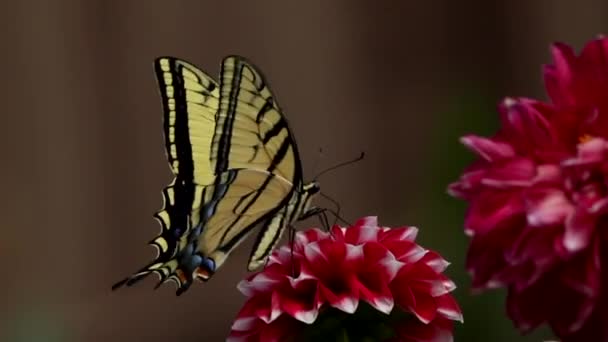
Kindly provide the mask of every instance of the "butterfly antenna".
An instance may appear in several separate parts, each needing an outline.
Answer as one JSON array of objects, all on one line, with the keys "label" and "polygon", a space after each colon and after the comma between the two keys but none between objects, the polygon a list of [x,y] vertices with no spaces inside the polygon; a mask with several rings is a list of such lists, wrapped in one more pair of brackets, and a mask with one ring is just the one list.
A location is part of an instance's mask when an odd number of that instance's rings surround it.
[{"label": "butterfly antenna", "polygon": [[317,174],[313,179],[315,181],[321,176],[326,173],[328,172],[344,166],[358,162],[364,158],[365,154],[364,152],[360,152],[362,153],[356,158],[337,164],[326,169]]},{"label": "butterfly antenna", "polygon": [[313,174],[315,174],[317,170],[317,168],[319,164],[320,159],[323,157],[323,151],[321,147],[320,147],[318,151],[318,153],[315,161],[313,165]]}]

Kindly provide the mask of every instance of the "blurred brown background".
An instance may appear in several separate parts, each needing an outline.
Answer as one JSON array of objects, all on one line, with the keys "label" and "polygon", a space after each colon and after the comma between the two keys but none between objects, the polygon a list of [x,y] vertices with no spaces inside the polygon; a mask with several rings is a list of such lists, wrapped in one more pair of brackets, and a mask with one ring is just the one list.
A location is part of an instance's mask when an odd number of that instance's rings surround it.
[{"label": "blurred brown background", "polygon": [[528,337],[519,337],[504,315],[502,290],[471,297],[463,264],[467,241],[462,232],[464,204],[445,195],[445,187],[472,157],[456,141],[465,132],[492,133],[496,127],[495,103],[505,95],[543,97],[540,64],[549,62],[549,43],[560,40],[578,47],[599,33],[608,32],[608,3],[604,0],[558,1],[320,1],[293,2],[273,1],[71,1],[3,1],[0,32],[2,72],[1,98],[3,166],[0,175],[2,218],[0,303],[0,341],[222,341],[244,299],[234,287],[244,275],[249,243],[239,249],[209,284],[194,286],[187,294],[177,299],[171,285],[152,292],[153,280],[112,294],[110,285],[146,263],[155,253],[146,243],[160,229],[151,216],[161,205],[161,189],[172,179],[164,156],[161,126],[162,111],[152,67],[153,58],[162,55],[181,56],[216,75],[222,56],[236,53],[250,58],[264,71],[286,113],[299,144],[306,174],[310,177],[320,146],[324,151],[319,168],[357,155],[362,149],[368,153],[365,161],[323,177],[322,188],[340,201],[347,219],[376,213],[384,225],[419,225],[421,242],[452,261],[449,273],[459,284],[456,294],[464,309],[465,324],[456,326],[456,341],[540,341],[549,334],[542,330]]}]

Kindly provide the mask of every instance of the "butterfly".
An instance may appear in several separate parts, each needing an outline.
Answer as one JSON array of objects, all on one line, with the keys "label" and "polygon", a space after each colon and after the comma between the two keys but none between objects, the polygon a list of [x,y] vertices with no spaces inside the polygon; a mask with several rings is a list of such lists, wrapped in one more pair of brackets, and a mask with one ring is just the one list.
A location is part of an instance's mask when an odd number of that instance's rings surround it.
[{"label": "butterfly", "polygon": [[317,181],[304,183],[301,163],[296,143],[287,122],[262,73],[251,63],[241,56],[229,56],[223,59],[218,82],[197,67],[181,59],[170,57],[162,57],[155,60],[155,70],[164,109],[164,133],[167,158],[174,176],[173,181],[163,189],[164,206],[155,216],[161,224],[161,233],[149,243],[159,248],[157,257],[137,272],[115,284],[112,289],[132,285],[154,272],[161,277],[156,287],[173,280],[177,285],[177,296],[186,291],[195,280],[207,281],[225,261],[229,254],[252,233],[255,226],[261,225],[247,267],[251,271],[263,265],[285,231],[294,222],[319,214],[324,210],[312,205],[312,199],[321,191]]}]

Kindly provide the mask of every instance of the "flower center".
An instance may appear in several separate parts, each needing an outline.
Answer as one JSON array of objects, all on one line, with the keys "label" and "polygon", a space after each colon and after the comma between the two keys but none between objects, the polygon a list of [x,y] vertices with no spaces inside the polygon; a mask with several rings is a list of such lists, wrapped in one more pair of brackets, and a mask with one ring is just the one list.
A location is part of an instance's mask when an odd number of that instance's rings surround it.
[{"label": "flower center", "polygon": [[570,192],[573,202],[582,204],[588,206],[593,205],[598,200],[608,195],[608,188],[602,174],[597,170],[580,170],[570,177],[567,178],[566,186]]},{"label": "flower center", "polygon": [[395,336],[395,327],[405,324],[410,315],[397,308],[387,315],[376,310],[367,303],[362,301],[359,304],[357,311],[353,314],[348,314],[334,308],[323,308],[317,320],[310,325],[306,326],[299,336],[295,341],[344,341],[348,342],[363,341],[381,341],[394,340]]},{"label": "flower center", "polygon": [[595,137],[589,134],[584,134],[580,136],[579,137],[579,143],[584,143],[589,141],[593,139]]}]

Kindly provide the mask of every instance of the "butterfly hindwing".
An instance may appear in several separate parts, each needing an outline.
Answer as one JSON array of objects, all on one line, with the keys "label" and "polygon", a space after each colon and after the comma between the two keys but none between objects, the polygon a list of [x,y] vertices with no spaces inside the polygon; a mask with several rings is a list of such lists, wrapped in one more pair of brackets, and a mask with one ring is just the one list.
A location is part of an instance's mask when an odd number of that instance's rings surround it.
[{"label": "butterfly hindwing", "polygon": [[276,212],[290,195],[293,190],[293,186],[280,177],[268,172],[249,169],[228,170],[220,176],[229,178],[230,182],[215,191],[222,191],[221,200],[213,202],[206,209],[208,218],[199,238],[199,250],[205,255],[213,259],[217,267],[221,266],[226,256],[246,238],[257,224]]},{"label": "butterfly hindwing", "polygon": [[163,208],[154,215],[161,225],[161,232],[150,243],[158,248],[158,255],[152,262],[130,277],[115,285],[116,288],[123,284],[131,285],[153,273],[159,274],[162,282],[170,279],[181,285],[183,278],[176,275],[180,262],[176,259],[187,245],[190,229],[200,223],[200,209],[205,201],[211,198],[212,192],[205,192],[206,185],[213,183],[216,178],[210,164],[211,142],[215,128],[215,116],[219,103],[219,86],[210,76],[188,62],[170,57],[157,58],[154,64],[164,111],[163,125],[167,158],[175,177],[172,183],[163,189]]}]

